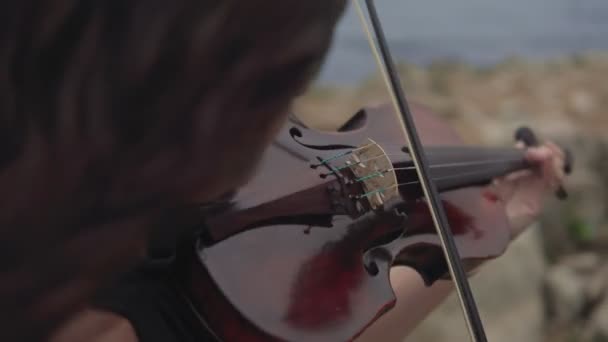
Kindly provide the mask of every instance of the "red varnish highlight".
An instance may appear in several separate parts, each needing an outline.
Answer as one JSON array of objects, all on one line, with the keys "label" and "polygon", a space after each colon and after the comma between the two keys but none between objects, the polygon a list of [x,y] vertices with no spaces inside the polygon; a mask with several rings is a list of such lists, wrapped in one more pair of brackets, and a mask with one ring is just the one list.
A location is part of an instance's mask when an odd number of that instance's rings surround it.
[{"label": "red varnish highlight", "polygon": [[[475,238],[479,238],[483,236],[483,231],[475,227],[473,217],[451,203],[446,201],[442,201],[444,206],[445,212],[450,225],[451,230],[454,235],[463,235],[472,232]],[[433,220],[426,202],[422,201],[419,201],[415,203],[410,215],[410,219],[408,222],[408,229],[415,234],[416,233],[434,233],[435,231]]]},{"label": "red varnish highlight", "polygon": [[486,189],[482,191],[482,194],[483,198],[493,203],[496,203],[501,200],[500,199],[498,195],[493,191],[490,190],[490,189]]},{"label": "red varnish highlight", "polygon": [[352,294],[357,291],[368,275],[362,263],[361,255],[369,242],[396,228],[386,223],[371,225],[360,230],[353,229],[342,240],[326,244],[318,254],[302,265],[292,289],[292,301],[284,319],[296,327],[306,329],[318,329],[335,324],[350,317],[352,309]]},{"label": "red varnish highlight", "polygon": [[350,293],[357,288],[360,284],[365,272],[360,260],[356,253],[349,253],[339,249],[331,249],[318,255],[302,267],[301,271],[293,288],[292,300],[285,319],[296,327],[310,329],[323,327],[349,317],[351,312]]}]

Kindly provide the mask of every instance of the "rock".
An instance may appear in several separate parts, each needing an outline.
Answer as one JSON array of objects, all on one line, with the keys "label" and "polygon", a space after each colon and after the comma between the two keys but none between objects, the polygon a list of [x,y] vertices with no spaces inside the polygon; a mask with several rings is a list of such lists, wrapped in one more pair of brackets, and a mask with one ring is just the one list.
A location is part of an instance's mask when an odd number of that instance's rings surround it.
[{"label": "rock", "polygon": [[[542,296],[538,293],[545,271],[544,258],[566,264],[560,269],[552,269],[546,280],[549,305],[556,319],[577,318],[572,324],[557,324],[562,340],[550,337],[550,341],[573,341],[579,330],[586,329],[581,321],[593,313],[593,303],[602,300],[606,288],[608,271],[593,271],[599,261],[592,255],[577,255],[569,260],[562,260],[563,256],[589,250],[605,253],[608,249],[608,149],[606,110],[608,106],[608,53],[591,53],[557,60],[550,63],[531,63],[512,60],[501,65],[484,68],[436,67],[433,72],[427,68],[401,67],[410,100],[423,103],[442,115],[459,131],[466,142],[475,145],[500,147],[511,146],[515,129],[522,125],[532,127],[541,139],[550,139],[570,148],[575,158],[574,172],[567,180],[565,186],[569,194],[568,201],[549,200],[540,221],[542,233],[516,242],[504,257],[490,263],[471,281],[491,341],[543,341],[545,328]],[[312,116],[327,123],[322,129],[334,129],[340,121],[336,115],[354,113],[361,105],[389,100],[381,78],[377,75],[361,86],[317,93],[298,113],[311,112]],[[424,323],[408,341],[468,341],[457,299],[452,297]],[[602,309],[594,319],[597,325],[608,327],[608,322],[600,322]],[[543,254],[538,242],[526,245],[535,239],[542,240]]]},{"label": "rock", "polygon": [[583,337],[583,341],[590,341],[597,342],[608,341],[608,300],[604,300],[593,313],[585,327]]},{"label": "rock", "polygon": [[604,298],[608,288],[608,265],[604,265],[598,269],[591,275],[589,276],[585,286],[585,293],[588,303],[594,303]]},{"label": "rock", "polygon": [[522,112],[522,108],[521,101],[517,98],[505,98],[500,102],[499,109],[499,114],[501,117],[501,119],[508,120],[520,120],[527,115]]},{"label": "rock", "polygon": [[602,299],[608,286],[608,265],[603,265],[604,262],[598,254],[593,252],[584,252],[565,257],[560,260],[558,268],[568,268],[576,273],[583,284],[584,294],[584,299],[587,305],[593,306],[595,302]]},{"label": "rock", "polygon": [[600,257],[597,253],[591,252],[584,252],[564,257],[559,263],[561,265],[567,267],[580,274],[585,275],[590,275],[596,271],[600,267],[601,263]]},{"label": "rock", "polygon": [[570,148],[575,158],[574,173],[567,178],[565,186],[569,193],[569,199],[565,201],[549,201],[542,219],[542,224],[546,253],[551,260],[555,260],[565,254],[570,254],[579,250],[583,247],[588,248],[592,245],[602,248],[608,245],[608,229],[604,229],[608,212],[606,208],[608,189],[608,178],[604,175],[608,174],[608,145],[595,137],[580,132],[577,138],[568,137],[558,140],[561,144]]},{"label": "rock", "polygon": [[588,92],[579,88],[571,93],[569,99],[570,105],[573,111],[580,115],[586,115],[584,116],[592,115],[597,106],[597,103],[594,97]]},{"label": "rock", "polygon": [[585,279],[572,268],[566,265],[557,264],[550,269],[545,278],[544,285],[545,290],[546,306],[548,315],[551,320],[558,323],[567,323],[577,318],[582,312],[586,304],[585,287]]}]

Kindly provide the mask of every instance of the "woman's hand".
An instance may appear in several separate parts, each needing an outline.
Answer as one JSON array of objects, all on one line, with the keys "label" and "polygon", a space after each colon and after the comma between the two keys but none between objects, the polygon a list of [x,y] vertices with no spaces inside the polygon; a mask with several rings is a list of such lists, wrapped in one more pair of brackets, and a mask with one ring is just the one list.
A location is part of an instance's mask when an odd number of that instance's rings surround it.
[{"label": "woman's hand", "polygon": [[[555,144],[548,142],[541,146],[528,148],[525,155],[526,159],[537,167],[530,170],[520,171],[495,180],[491,191],[504,203],[511,230],[511,235],[513,239],[517,236],[538,218],[542,210],[544,202],[549,195],[554,195],[557,190],[562,183],[565,176],[564,172],[565,156],[564,151]],[[523,143],[518,143],[518,148],[524,148]]]}]

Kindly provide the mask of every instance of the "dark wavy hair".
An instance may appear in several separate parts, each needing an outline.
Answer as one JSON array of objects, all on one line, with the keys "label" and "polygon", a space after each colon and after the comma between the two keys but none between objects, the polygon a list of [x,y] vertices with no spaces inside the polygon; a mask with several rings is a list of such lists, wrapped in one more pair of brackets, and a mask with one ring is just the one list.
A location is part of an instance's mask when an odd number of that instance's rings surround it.
[{"label": "dark wavy hair", "polygon": [[21,341],[43,339],[72,313],[82,307],[97,288],[131,266],[141,252],[148,226],[163,210],[194,199],[206,201],[244,182],[248,173],[288,111],[291,101],[310,81],[327,52],[336,22],[344,9],[344,0],[95,0],[24,0],[0,2],[0,259],[0,340]]}]

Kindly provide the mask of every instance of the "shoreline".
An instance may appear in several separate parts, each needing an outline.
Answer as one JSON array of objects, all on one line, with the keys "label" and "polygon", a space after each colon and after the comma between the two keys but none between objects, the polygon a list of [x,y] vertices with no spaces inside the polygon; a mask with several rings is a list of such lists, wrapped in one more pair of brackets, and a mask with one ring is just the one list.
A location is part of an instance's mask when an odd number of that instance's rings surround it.
[{"label": "shoreline", "polygon": [[[566,56],[542,61],[532,61],[521,58],[510,58],[497,65],[482,67],[456,61],[435,62],[424,68],[404,61],[397,65],[408,100],[425,104],[458,127],[462,134],[471,138],[473,142],[505,142],[508,137],[489,128],[493,132],[481,133],[473,131],[472,127],[479,128],[480,122],[490,125],[500,122],[508,128],[520,124],[538,126],[540,133],[555,136],[578,134],[582,129],[589,134],[600,135],[608,125],[608,120],[603,118],[608,105],[608,52],[596,52]],[[378,74],[374,73],[361,82],[346,86],[313,85],[310,91],[296,102],[295,110],[310,115],[335,115],[338,121],[344,116],[354,112],[363,106],[389,101],[386,88]],[[334,129],[331,124],[321,129]]]},{"label": "shoreline", "polygon": [[[514,130],[523,125],[533,128],[540,137],[552,140],[570,148],[575,158],[574,172],[565,183],[571,198],[565,202],[551,201],[537,228],[531,230],[518,239],[505,255],[492,263],[498,268],[486,267],[473,281],[481,308],[487,314],[489,334],[497,341],[512,341],[514,329],[521,335],[517,340],[536,341],[570,341],[576,336],[581,341],[592,341],[597,337],[608,338],[608,330],[604,327],[608,319],[608,297],[595,296],[597,286],[608,293],[608,267],[603,267],[608,261],[608,208],[605,204],[608,197],[608,65],[608,52],[597,52],[537,61],[520,58],[512,58],[492,67],[478,67],[456,61],[438,62],[426,67],[401,62],[398,67],[408,100],[428,106],[454,127],[468,143],[490,146],[512,146]],[[317,129],[332,130],[362,107],[390,101],[380,76],[376,74],[353,86],[315,86],[295,103],[295,113],[327,123]],[[453,295],[417,329],[412,340],[442,341],[447,338],[466,339],[465,331],[460,335],[445,327],[458,326],[460,318],[456,300]],[[592,313],[583,313],[570,303],[574,297],[577,305],[593,305]],[[586,267],[585,275],[573,269],[572,264]],[[504,295],[499,299],[494,298],[497,288]],[[513,317],[526,318],[522,321]]]}]

